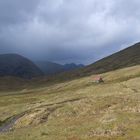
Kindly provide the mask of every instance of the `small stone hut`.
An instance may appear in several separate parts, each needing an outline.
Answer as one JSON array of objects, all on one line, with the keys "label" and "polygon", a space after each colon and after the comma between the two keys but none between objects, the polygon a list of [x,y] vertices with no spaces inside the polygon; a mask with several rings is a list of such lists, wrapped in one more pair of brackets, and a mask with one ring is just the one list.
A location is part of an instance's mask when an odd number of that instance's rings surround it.
[{"label": "small stone hut", "polygon": [[102,77],[100,76],[98,76],[94,78],[94,82],[97,83],[103,83],[104,81]]}]

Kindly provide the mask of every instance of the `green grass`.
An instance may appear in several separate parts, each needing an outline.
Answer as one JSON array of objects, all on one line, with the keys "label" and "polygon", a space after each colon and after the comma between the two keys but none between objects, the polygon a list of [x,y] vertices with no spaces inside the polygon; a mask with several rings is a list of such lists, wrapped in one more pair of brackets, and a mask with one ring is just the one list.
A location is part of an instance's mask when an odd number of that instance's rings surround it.
[{"label": "green grass", "polygon": [[[40,79],[40,81],[35,83],[31,82],[28,86],[23,88],[19,87],[17,91],[1,91],[0,95],[0,124],[6,122],[7,118],[21,114],[25,112],[25,115],[21,116],[16,122],[13,127],[14,131],[3,133],[0,134],[0,140],[68,140],[140,140],[140,72],[140,66],[136,66],[107,73],[101,74],[105,81],[105,84],[96,84],[92,83],[93,75],[69,81],[64,82],[60,82],[56,80],[51,84],[45,81]],[[41,82],[43,84],[40,86]]]}]

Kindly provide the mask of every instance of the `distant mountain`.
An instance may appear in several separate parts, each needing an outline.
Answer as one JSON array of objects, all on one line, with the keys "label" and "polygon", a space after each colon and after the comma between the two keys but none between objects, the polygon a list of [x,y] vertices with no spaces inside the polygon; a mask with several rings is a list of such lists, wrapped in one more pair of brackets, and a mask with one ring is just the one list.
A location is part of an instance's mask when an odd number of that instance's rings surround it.
[{"label": "distant mountain", "polygon": [[73,63],[69,64],[62,65],[57,63],[46,61],[38,61],[34,63],[47,75],[52,75],[67,71],[69,71],[84,67],[84,65],[80,64],[78,65]]},{"label": "distant mountain", "polygon": [[69,63],[71,64],[67,64],[63,65],[63,67],[64,71],[68,71],[80,68],[83,68],[84,66],[85,65],[81,64]]},{"label": "distant mountain", "polygon": [[49,75],[59,73],[63,71],[63,65],[62,65],[55,63],[47,61],[38,61],[34,63],[47,75]]},{"label": "distant mountain", "polygon": [[43,73],[33,62],[26,58],[17,54],[4,54],[0,55],[0,76],[14,76],[18,77],[25,78],[29,79],[35,77],[44,75],[43,74]]}]

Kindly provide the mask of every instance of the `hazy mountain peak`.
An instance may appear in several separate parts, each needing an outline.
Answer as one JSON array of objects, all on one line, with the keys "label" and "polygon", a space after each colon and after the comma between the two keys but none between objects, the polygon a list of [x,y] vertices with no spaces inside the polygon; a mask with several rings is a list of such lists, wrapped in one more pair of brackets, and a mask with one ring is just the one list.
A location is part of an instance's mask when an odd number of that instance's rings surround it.
[{"label": "hazy mountain peak", "polygon": [[15,76],[25,78],[30,78],[43,75],[42,71],[31,61],[28,59],[18,54],[1,54],[0,57],[0,76]]},{"label": "hazy mountain peak", "polygon": [[74,63],[64,64],[64,65],[48,61],[39,61],[35,62],[38,67],[47,75],[51,75],[67,71],[69,71],[84,67],[84,65],[80,64],[78,64],[78,65]]}]

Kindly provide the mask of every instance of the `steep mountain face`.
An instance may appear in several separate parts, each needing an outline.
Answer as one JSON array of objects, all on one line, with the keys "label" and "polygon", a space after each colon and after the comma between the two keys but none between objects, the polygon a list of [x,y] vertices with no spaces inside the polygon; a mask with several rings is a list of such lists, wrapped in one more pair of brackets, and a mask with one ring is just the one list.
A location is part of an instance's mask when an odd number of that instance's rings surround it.
[{"label": "steep mountain face", "polygon": [[44,75],[43,74],[43,72],[32,62],[28,59],[22,56],[15,54],[3,54],[1,55],[0,56],[0,76],[14,76],[18,77],[25,78],[29,79],[35,77]]},{"label": "steep mountain face", "polygon": [[47,75],[51,75],[58,74],[59,73],[68,71],[73,70],[84,67],[85,66],[81,64],[77,65],[73,63],[69,64],[67,64],[63,65],[47,61],[39,61],[34,63]]}]

